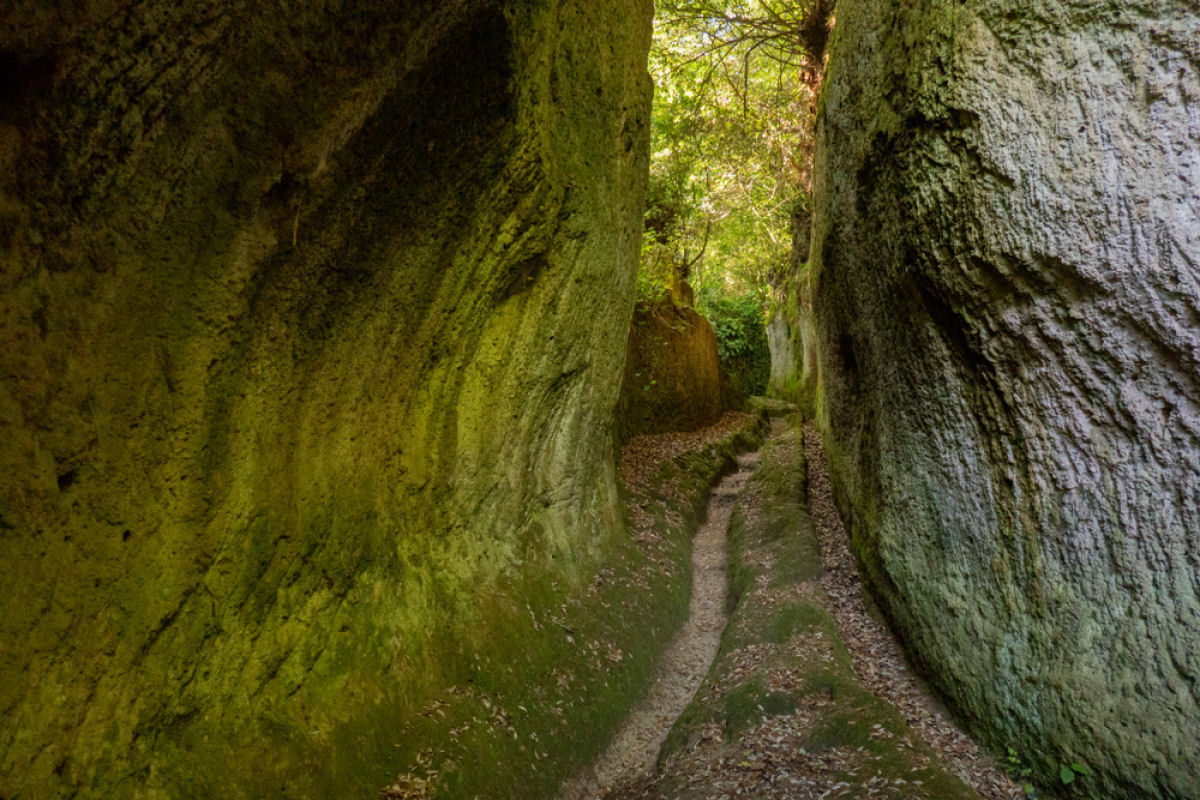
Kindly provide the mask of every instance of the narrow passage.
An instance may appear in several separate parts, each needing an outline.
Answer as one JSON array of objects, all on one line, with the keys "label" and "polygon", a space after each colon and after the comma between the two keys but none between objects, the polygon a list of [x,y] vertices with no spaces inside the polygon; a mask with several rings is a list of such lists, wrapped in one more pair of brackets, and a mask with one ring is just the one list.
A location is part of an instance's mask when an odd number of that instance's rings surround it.
[{"label": "narrow passage", "polygon": [[673,724],[691,701],[716,656],[727,620],[725,605],[727,589],[726,562],[726,537],[735,501],[760,460],[758,450],[738,456],[738,470],[719,481],[712,491],[707,507],[706,520],[693,538],[692,563],[693,582],[687,619],[664,654],[655,679],[645,699],[629,717],[607,750],[588,773],[569,784],[560,795],[560,800],[584,800],[605,796],[612,790],[652,774],[658,754]]}]

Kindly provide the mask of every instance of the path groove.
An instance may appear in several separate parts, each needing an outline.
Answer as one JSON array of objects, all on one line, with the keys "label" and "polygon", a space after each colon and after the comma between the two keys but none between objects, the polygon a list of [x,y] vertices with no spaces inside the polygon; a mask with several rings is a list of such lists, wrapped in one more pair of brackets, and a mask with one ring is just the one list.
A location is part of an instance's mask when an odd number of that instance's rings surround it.
[{"label": "path groove", "polygon": [[804,427],[803,438],[807,466],[809,506],[825,569],[821,582],[830,601],[839,632],[850,653],[858,678],[872,693],[896,707],[921,739],[938,754],[952,771],[988,800],[1018,800],[1026,795],[978,744],[962,731],[907,666],[901,645],[892,632],[866,609],[862,585],[841,516],[833,501],[827,461],[816,426],[809,421]]},{"label": "path groove", "polygon": [[758,450],[738,456],[738,470],[720,480],[711,492],[705,520],[693,539],[692,562],[692,587],[688,618],[664,653],[657,675],[645,699],[632,713],[609,747],[590,771],[568,785],[560,795],[561,800],[581,800],[603,796],[617,787],[639,780],[653,772],[657,756],[674,722],[691,701],[717,653],[726,622],[726,535],[735,501],[758,463]]}]

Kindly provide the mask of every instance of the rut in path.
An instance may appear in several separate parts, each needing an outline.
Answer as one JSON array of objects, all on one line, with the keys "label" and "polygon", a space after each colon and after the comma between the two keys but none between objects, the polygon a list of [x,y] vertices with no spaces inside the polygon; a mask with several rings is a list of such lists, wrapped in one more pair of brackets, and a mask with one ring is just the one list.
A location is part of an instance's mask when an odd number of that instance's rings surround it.
[{"label": "rut in path", "polygon": [[694,537],[692,555],[693,581],[688,617],[664,654],[655,679],[645,699],[632,713],[607,750],[587,774],[569,783],[560,795],[560,800],[588,800],[606,795],[611,789],[652,774],[658,754],[674,722],[687,706],[705,677],[718,650],[727,619],[725,608],[727,587],[726,566],[726,536],[735,501],[759,462],[758,450],[738,457],[738,470],[720,480],[710,494],[705,522]]}]

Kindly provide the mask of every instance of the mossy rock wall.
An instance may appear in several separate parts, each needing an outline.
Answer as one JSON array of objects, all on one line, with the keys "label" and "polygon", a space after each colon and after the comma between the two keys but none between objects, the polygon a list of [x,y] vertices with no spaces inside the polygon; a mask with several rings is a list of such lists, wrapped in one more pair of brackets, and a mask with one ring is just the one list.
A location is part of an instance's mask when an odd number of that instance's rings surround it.
[{"label": "mossy rock wall", "polygon": [[1200,20],[1194,3],[1170,0],[1105,0],[1083,3],[1042,0],[842,0],[822,99],[815,170],[814,239],[810,256],[820,375],[818,416],[855,547],[880,598],[919,662],[972,726],[999,748],[1011,746],[1050,784],[1060,785],[1057,764],[1087,763],[1095,773],[1069,787],[1080,797],[1191,798],[1200,796],[1200,251]]},{"label": "mossy rock wall", "polygon": [[373,797],[401,728],[433,685],[456,681],[464,652],[485,653],[503,633],[484,635],[508,588],[528,579],[574,581],[621,529],[609,434],[630,319],[647,165],[649,2],[374,2],[303,4],[176,2],[53,4],[15,1],[0,14],[0,556],[0,797]]},{"label": "mossy rock wall", "polygon": [[768,395],[798,404],[805,417],[812,418],[815,413],[819,366],[815,320],[813,314],[811,273],[807,265],[811,243],[812,215],[807,203],[794,209],[790,220],[792,243],[788,267],[777,276],[771,288],[771,299],[767,333],[770,356],[770,370],[767,389]]},{"label": "mossy rock wall", "polygon": [[732,390],[729,379],[721,368],[715,332],[707,319],[689,307],[676,305],[668,299],[659,302],[640,301],[636,304],[627,342],[627,355],[617,414],[619,434],[625,441],[636,435],[696,429],[715,422],[732,404]]},{"label": "mossy rock wall", "polygon": [[767,395],[798,404],[805,417],[810,419],[814,414],[818,383],[819,361],[817,347],[817,336],[813,311],[807,264],[793,257],[791,270],[773,291],[770,317],[767,326],[767,338],[770,356],[770,371],[767,389]]}]

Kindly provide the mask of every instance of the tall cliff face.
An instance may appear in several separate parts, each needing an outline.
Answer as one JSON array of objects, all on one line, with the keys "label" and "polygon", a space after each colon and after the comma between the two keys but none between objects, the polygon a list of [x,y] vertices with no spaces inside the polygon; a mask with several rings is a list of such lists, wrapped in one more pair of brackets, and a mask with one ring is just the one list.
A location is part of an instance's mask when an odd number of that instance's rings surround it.
[{"label": "tall cliff face", "polygon": [[806,417],[814,416],[819,373],[816,329],[812,306],[811,275],[808,264],[811,241],[811,210],[806,206],[792,215],[792,242],[788,268],[777,276],[772,286],[772,300],[767,332],[771,362],[768,392],[773,396],[797,403]]},{"label": "tall cliff face", "polygon": [[881,598],[920,661],[972,724],[1050,773],[1056,763],[1085,761],[1098,773],[1076,784],[1091,797],[1200,797],[1200,19],[1194,3],[1170,0],[1080,2],[993,0],[841,0],[819,127],[812,269],[820,364],[820,418],[857,550]]},{"label": "tall cliff face", "polygon": [[303,5],[100,1],[69,8],[20,0],[6,8],[0,27],[0,564],[0,796],[342,797],[378,790],[393,734],[428,685],[454,669],[454,648],[478,645],[498,588],[540,570],[567,582],[618,526],[609,434],[630,318],[647,153],[649,2],[376,2]]}]

